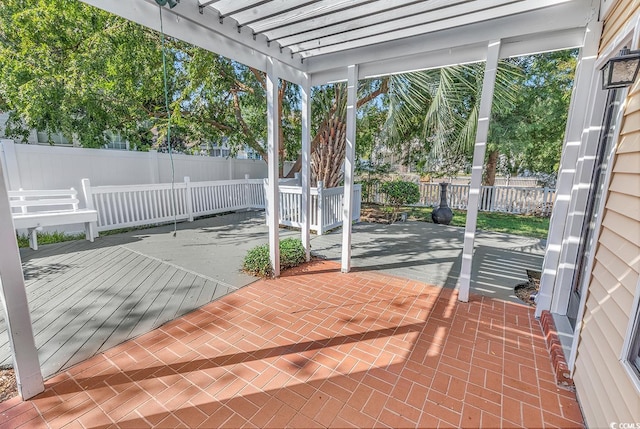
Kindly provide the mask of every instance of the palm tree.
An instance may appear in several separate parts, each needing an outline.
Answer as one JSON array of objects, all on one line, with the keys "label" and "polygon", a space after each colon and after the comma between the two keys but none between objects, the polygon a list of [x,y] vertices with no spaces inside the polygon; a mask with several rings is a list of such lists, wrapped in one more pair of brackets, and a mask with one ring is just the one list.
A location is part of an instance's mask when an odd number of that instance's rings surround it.
[{"label": "palm tree", "polygon": [[[400,148],[412,142],[414,146],[416,138],[423,144],[417,156],[424,161],[445,158],[458,158],[472,154],[476,134],[484,71],[484,63],[468,64],[391,76],[389,84],[389,110],[385,129],[388,144]],[[516,82],[521,73],[519,69],[510,63],[502,61],[499,65],[495,85],[492,112],[504,114],[513,108],[516,98]],[[487,165],[488,177],[495,177],[495,170],[498,151],[490,151]]]},{"label": "palm tree", "polygon": [[[484,63],[475,63],[446,68],[394,75],[380,79],[359,81],[357,108],[361,107],[382,95],[388,96],[388,114],[383,133],[387,144],[415,157],[427,159],[452,154],[457,158],[470,153],[474,145],[484,70]],[[338,186],[342,178],[341,168],[344,157],[346,118],[346,87],[343,83],[320,88],[314,93],[312,109],[316,132],[311,145],[313,164],[313,172],[315,179],[324,181],[326,187]],[[497,112],[505,112],[512,108],[515,99],[514,78],[520,75],[519,69],[505,62],[501,62],[496,80],[493,109]],[[299,171],[301,163],[299,159],[289,174]],[[416,138],[423,142],[417,151],[415,146]]]}]

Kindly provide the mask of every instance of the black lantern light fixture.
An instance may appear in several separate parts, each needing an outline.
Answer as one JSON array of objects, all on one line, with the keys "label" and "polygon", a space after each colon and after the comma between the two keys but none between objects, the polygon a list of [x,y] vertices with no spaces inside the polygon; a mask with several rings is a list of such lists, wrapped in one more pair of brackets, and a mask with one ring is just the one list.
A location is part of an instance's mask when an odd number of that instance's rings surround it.
[{"label": "black lantern light fixture", "polygon": [[178,1],[176,0],[155,0],[158,5],[163,6],[164,6],[168,4],[171,9],[175,7],[178,3]]},{"label": "black lantern light fixture", "polygon": [[626,87],[634,83],[640,69],[640,50],[631,51],[625,46],[617,57],[612,58],[606,63],[602,69],[603,75],[603,90]]}]

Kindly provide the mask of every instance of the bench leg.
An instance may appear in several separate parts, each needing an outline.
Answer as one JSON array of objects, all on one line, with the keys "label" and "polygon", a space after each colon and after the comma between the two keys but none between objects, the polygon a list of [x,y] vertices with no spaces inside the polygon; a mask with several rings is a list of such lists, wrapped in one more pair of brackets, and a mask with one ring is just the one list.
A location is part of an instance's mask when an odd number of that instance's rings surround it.
[{"label": "bench leg", "polygon": [[37,236],[37,231],[42,231],[42,227],[37,227],[35,228],[29,228],[28,230],[29,244],[31,249],[36,250],[38,249]]},{"label": "bench leg", "polygon": [[85,225],[85,232],[86,240],[93,242],[94,238],[98,237],[97,229],[95,223],[93,222],[86,222]]}]

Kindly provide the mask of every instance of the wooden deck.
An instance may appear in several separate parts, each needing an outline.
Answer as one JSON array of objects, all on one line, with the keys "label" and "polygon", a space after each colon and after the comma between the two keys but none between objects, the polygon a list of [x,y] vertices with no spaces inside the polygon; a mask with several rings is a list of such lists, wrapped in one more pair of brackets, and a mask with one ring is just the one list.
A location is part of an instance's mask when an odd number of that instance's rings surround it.
[{"label": "wooden deck", "polygon": [[[245,248],[253,246],[260,237],[243,238],[244,231],[238,229],[235,233],[224,220],[250,226],[262,225],[264,221],[249,213],[201,220],[193,224],[181,224],[176,239],[170,226],[99,238],[94,244],[84,240],[43,246],[37,251],[26,249],[21,250],[31,317],[43,375],[48,377],[129,339],[134,338],[244,286],[255,279],[238,272]],[[0,364],[11,364],[11,355],[4,319],[0,316]],[[216,271],[234,284],[212,277],[210,270],[218,252],[225,253],[226,259]],[[197,261],[203,255],[211,260],[199,273],[189,268],[189,261]],[[208,249],[204,250],[198,241],[203,232],[208,232]],[[235,259],[235,266],[227,263],[228,259]],[[236,233],[236,240],[228,239]]]}]

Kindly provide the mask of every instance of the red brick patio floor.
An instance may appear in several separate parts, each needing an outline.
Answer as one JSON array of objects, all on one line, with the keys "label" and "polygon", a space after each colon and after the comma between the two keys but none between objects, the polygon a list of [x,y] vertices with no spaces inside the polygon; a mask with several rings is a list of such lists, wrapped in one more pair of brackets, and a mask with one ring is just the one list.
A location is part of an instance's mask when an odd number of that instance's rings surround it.
[{"label": "red brick patio floor", "polygon": [[70,428],[127,427],[514,427],[583,427],[583,420],[574,394],[556,386],[542,332],[531,308],[475,295],[468,304],[457,302],[455,291],[373,272],[339,273],[339,265],[321,260],[275,280],[259,281],[149,333],[86,361],[46,381],[46,391],[28,402],[15,398],[0,404],[0,427],[66,427]]}]

